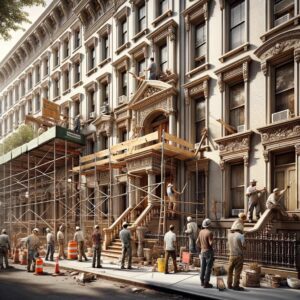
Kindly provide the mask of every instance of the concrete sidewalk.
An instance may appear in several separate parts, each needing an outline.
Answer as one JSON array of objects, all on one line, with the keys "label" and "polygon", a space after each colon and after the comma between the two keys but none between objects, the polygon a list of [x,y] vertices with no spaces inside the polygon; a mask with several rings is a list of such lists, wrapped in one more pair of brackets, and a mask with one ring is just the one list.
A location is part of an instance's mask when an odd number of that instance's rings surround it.
[{"label": "concrete sidewalk", "polygon": [[[102,269],[96,269],[91,267],[91,260],[87,262],[70,261],[66,260],[60,260],[59,264],[61,268],[93,273],[107,279],[119,281],[130,284],[136,284],[162,291],[167,291],[173,293],[178,293],[187,296],[193,296],[204,297],[208,299],[240,300],[242,299],[257,300],[261,299],[265,300],[269,299],[276,300],[288,299],[291,300],[300,300],[300,290],[295,290],[288,288],[280,288],[274,289],[266,287],[256,288],[247,288],[242,292],[230,290],[220,291],[216,288],[216,277],[212,275],[211,282],[215,287],[211,289],[203,289],[200,285],[199,273],[194,271],[186,272],[182,272],[175,274],[165,274],[156,272],[152,272],[152,268],[143,266],[140,268],[135,267],[131,270],[120,270],[120,265],[109,263],[102,263]],[[55,262],[45,262],[49,265],[55,265]],[[224,281],[226,282],[226,277],[224,277]]]}]

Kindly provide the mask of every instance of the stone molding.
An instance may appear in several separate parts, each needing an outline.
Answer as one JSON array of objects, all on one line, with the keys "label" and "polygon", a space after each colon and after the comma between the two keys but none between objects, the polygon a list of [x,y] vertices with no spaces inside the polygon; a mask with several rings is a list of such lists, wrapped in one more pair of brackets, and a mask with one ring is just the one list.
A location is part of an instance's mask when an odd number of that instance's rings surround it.
[{"label": "stone molding", "polygon": [[113,125],[114,118],[110,115],[101,115],[100,117],[96,119],[93,123],[96,127],[97,131],[96,130],[97,134],[98,135],[102,133],[106,133],[108,137],[112,135]]},{"label": "stone molding", "polygon": [[190,103],[191,98],[199,97],[199,96],[203,95],[206,99],[208,98],[209,90],[209,81],[211,77],[207,75],[205,76],[200,78],[196,80],[194,80],[188,83],[183,85],[184,88],[185,102],[188,106]]},{"label": "stone molding", "polygon": [[150,40],[151,40],[151,43],[154,44],[169,36],[171,41],[176,39],[176,33],[178,25],[172,18],[171,20],[167,22],[151,33],[146,37]]},{"label": "stone molding", "polygon": [[202,19],[206,21],[207,21],[208,17],[208,5],[210,0],[203,0],[197,2],[186,9],[182,12],[183,16],[184,16],[185,26],[186,31],[190,31],[191,27],[191,23],[198,23]]}]

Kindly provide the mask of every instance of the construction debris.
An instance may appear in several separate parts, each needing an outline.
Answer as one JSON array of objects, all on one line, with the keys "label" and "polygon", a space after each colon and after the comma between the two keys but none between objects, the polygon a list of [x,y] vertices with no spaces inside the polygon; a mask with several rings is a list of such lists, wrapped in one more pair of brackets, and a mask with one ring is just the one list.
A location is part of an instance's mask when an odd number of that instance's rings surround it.
[{"label": "construction debris", "polygon": [[77,282],[79,282],[84,283],[93,281],[97,279],[96,275],[91,273],[87,273],[81,272],[76,278]]},{"label": "construction debris", "polygon": [[131,291],[134,293],[141,293],[141,292],[145,291],[145,289],[139,288],[138,288],[134,287],[136,288],[131,288]]}]

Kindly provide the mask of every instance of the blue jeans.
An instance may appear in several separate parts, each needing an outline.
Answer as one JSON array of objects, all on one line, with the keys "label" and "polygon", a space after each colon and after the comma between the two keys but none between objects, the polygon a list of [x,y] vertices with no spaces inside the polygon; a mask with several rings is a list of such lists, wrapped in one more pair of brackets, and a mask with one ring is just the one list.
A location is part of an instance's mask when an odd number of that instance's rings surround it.
[{"label": "blue jeans", "polygon": [[48,260],[49,258],[49,254],[50,256],[50,260],[53,261],[54,259],[54,244],[49,243],[48,245],[47,243],[47,251],[45,259]]},{"label": "blue jeans", "polygon": [[191,253],[195,253],[197,252],[196,247],[196,239],[193,237],[189,236],[189,252]]},{"label": "blue jeans", "polygon": [[213,266],[214,258],[214,254],[213,250],[208,250],[208,251],[201,253],[201,265],[200,278],[201,282],[205,283],[209,283],[210,279],[211,271]]}]

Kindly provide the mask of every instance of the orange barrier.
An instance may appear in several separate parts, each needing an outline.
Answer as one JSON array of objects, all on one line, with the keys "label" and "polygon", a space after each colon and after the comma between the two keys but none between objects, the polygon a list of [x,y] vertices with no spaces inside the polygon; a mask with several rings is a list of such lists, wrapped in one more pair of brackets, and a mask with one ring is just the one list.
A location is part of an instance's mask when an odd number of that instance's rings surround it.
[{"label": "orange barrier", "polygon": [[67,259],[72,260],[76,260],[78,256],[77,243],[76,241],[69,241],[68,244],[68,246]]},{"label": "orange barrier", "polygon": [[23,250],[21,257],[21,265],[27,265],[27,261],[28,259],[27,254],[27,250]]},{"label": "orange barrier", "polygon": [[19,254],[19,249],[16,248],[14,252],[13,262],[17,264],[20,263]]},{"label": "orange barrier", "polygon": [[36,261],[35,274],[40,275],[44,274],[43,273],[43,259],[39,258],[37,258]]},{"label": "orange barrier", "polygon": [[55,269],[54,274],[60,274],[59,263],[59,258],[58,257],[56,258]]}]

